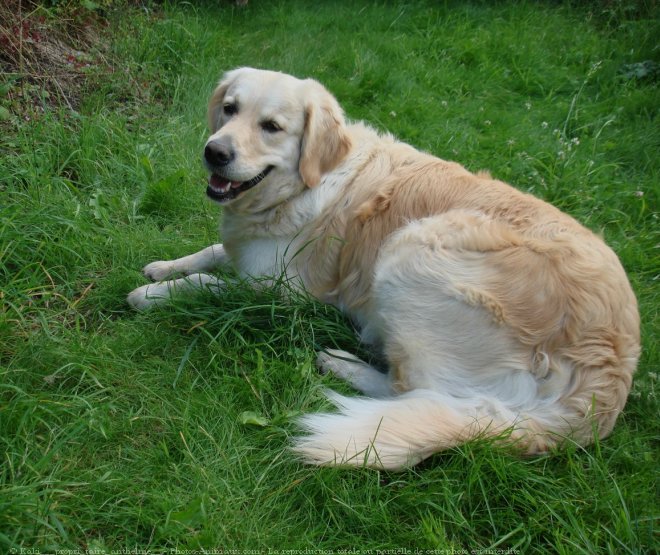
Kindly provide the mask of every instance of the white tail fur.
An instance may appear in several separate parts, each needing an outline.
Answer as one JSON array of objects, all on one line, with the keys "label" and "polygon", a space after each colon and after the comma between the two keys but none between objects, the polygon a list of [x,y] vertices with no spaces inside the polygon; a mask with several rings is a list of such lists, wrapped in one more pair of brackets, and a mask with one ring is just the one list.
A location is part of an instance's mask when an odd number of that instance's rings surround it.
[{"label": "white tail fur", "polygon": [[417,389],[395,397],[380,399],[346,397],[333,392],[328,392],[329,399],[340,409],[340,413],[308,415],[302,418],[301,425],[310,434],[295,439],[294,450],[303,456],[306,462],[319,465],[338,465],[365,466],[394,470],[413,465],[435,453],[479,437],[499,437],[514,445],[519,445],[526,453],[547,449],[548,443],[555,443],[548,436],[548,429],[566,428],[566,424],[550,406],[540,408],[541,417],[515,414],[496,399],[483,397],[460,399],[429,390]]}]

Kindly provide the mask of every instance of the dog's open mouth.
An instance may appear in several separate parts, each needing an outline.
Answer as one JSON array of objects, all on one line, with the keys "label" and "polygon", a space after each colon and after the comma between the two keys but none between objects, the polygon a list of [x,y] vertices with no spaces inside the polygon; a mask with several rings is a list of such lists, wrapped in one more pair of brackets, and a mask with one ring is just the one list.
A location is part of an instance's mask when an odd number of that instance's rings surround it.
[{"label": "dog's open mouth", "polygon": [[217,201],[222,202],[235,199],[239,194],[248,190],[260,183],[270,172],[274,166],[268,166],[267,168],[252,178],[244,182],[230,181],[217,174],[213,173],[209,178],[207,190],[207,195],[211,198]]}]

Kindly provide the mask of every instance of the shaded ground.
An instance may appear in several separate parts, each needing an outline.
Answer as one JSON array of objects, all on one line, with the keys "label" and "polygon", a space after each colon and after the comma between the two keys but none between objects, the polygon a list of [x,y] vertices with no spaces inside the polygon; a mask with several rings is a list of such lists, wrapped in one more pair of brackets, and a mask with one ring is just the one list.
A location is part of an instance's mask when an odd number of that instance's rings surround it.
[{"label": "shaded ground", "polygon": [[0,7],[0,96],[3,100],[0,119],[8,119],[13,114],[25,118],[44,109],[46,105],[65,105],[74,110],[78,109],[89,75],[114,71],[104,55],[103,32],[107,25],[104,19],[94,10],[81,7],[49,8],[29,0],[6,0]]}]

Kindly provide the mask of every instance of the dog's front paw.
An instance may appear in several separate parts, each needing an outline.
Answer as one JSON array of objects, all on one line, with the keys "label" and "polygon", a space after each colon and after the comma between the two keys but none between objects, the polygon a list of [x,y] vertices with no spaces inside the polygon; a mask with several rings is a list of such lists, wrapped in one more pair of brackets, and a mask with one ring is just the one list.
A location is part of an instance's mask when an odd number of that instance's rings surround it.
[{"label": "dog's front paw", "polygon": [[130,292],[126,300],[130,306],[138,310],[146,310],[154,306],[163,305],[170,296],[170,292],[167,284],[163,283],[157,283],[155,284],[150,284],[139,287]]},{"label": "dog's front paw", "polygon": [[178,272],[172,261],[156,261],[146,265],[143,269],[143,274],[149,279],[153,281],[162,281],[167,279],[178,273]]}]

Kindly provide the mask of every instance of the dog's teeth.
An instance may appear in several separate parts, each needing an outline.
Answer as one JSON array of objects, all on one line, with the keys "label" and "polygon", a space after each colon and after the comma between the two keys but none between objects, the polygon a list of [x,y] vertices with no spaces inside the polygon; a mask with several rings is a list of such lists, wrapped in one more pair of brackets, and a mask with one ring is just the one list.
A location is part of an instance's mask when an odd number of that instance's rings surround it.
[{"label": "dog's teeth", "polygon": [[230,189],[231,183],[224,180],[220,177],[214,174],[212,174],[209,179],[209,184],[211,188],[223,194],[227,192]]}]

